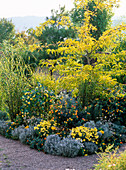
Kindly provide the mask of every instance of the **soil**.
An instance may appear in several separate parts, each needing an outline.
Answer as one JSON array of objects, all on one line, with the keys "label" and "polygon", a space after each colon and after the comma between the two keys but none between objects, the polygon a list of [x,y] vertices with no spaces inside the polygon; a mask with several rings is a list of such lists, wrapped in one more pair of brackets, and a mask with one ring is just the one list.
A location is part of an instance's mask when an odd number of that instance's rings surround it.
[{"label": "soil", "polygon": [[[83,157],[68,158],[64,157],[56,156],[49,155],[42,152],[38,152],[37,150],[29,148],[29,146],[28,145],[24,145],[18,141],[8,139],[2,136],[0,136],[0,170],[89,170],[94,169],[94,164],[96,164],[98,163],[97,158],[99,157],[95,154]],[[123,144],[121,148],[120,147],[120,151],[122,151],[126,150],[126,144]]]}]

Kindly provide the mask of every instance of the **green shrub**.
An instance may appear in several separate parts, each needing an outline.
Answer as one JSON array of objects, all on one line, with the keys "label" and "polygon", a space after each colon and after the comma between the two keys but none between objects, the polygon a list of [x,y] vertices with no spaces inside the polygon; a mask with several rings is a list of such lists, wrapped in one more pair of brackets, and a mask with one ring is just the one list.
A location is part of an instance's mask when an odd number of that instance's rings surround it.
[{"label": "green shrub", "polygon": [[0,120],[2,120],[7,121],[9,118],[6,112],[4,112],[0,110]]},{"label": "green shrub", "polygon": [[44,151],[43,148],[45,141],[45,139],[38,137],[33,137],[35,138],[30,139],[32,138],[29,139],[29,137],[26,142],[29,146],[30,144],[30,148],[35,149],[37,149],[39,151]]},{"label": "green shrub", "polygon": [[29,122],[32,117],[38,118],[36,117],[41,118],[48,119],[52,117],[51,113],[50,115],[49,112],[49,108],[52,103],[52,102],[55,98],[55,96],[53,92],[52,91],[48,91],[43,85],[39,84],[38,85],[34,90],[31,90],[24,92],[24,94],[21,99],[22,101],[22,105],[20,109],[21,110],[20,114],[19,114],[21,118],[23,123],[28,124],[28,120]]},{"label": "green shrub", "polygon": [[88,104],[88,103],[93,101],[95,97],[96,98],[97,97],[96,94],[97,96],[96,92],[98,88],[98,83],[94,80],[90,79],[92,80],[88,79],[88,81],[86,78],[84,82],[81,82],[81,83],[78,88],[79,90],[79,95],[78,93],[79,99],[80,103],[81,101],[82,107],[89,105]]},{"label": "green shrub", "polygon": [[65,130],[69,129],[68,130],[72,129],[72,127],[75,127],[80,125],[84,123],[85,121],[85,120],[82,113],[81,112],[81,107],[78,101],[71,97],[65,98],[67,97],[61,96],[60,97],[53,105],[50,105],[50,109],[49,113],[53,115],[54,116],[54,120],[57,122],[57,126],[61,129],[60,130],[63,128]]},{"label": "green shrub", "polygon": [[89,120],[93,120],[95,121],[100,120],[104,120],[111,121],[111,122],[126,126],[126,97],[117,97],[113,98],[106,98],[101,100],[97,98],[89,105],[84,107],[83,112],[84,116],[87,121]]}]

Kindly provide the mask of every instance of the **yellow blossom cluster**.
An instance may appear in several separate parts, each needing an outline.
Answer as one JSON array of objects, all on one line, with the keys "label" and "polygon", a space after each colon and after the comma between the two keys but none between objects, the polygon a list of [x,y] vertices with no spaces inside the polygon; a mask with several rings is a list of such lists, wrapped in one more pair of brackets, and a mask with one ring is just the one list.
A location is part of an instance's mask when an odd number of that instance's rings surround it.
[{"label": "yellow blossom cluster", "polygon": [[49,121],[44,120],[42,121],[38,124],[38,125],[34,127],[34,130],[37,130],[39,134],[40,137],[46,137],[50,134],[53,134],[51,133],[57,129],[56,127],[57,125],[55,121],[53,120],[49,120],[51,121],[47,120]]},{"label": "yellow blossom cluster", "polygon": [[80,127],[72,128],[71,133],[72,138],[74,138],[83,142],[89,141],[94,143],[98,144],[98,138],[97,129],[95,128],[91,128],[83,126],[78,126]]}]

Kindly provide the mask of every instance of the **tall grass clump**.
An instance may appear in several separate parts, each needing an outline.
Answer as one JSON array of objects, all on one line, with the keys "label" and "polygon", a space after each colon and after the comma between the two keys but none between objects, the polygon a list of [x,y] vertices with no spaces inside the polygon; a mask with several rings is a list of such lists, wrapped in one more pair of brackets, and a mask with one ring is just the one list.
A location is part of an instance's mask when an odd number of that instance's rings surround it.
[{"label": "tall grass clump", "polygon": [[0,107],[1,107],[0,109],[3,110],[3,108],[7,108],[11,121],[14,121],[16,117],[17,114],[19,114],[21,105],[21,100],[22,92],[30,87],[28,79],[26,75],[26,70],[28,70],[28,66],[25,65],[22,58],[20,54],[20,49],[15,49],[10,45],[6,43],[4,43],[2,47],[2,53],[0,57],[0,96],[1,100],[0,103],[1,103]]}]

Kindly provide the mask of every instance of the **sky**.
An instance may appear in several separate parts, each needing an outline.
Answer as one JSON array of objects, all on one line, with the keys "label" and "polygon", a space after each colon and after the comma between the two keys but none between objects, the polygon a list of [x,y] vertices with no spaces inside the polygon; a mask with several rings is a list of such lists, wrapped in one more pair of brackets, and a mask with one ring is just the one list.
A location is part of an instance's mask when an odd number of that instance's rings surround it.
[{"label": "sky", "polygon": [[[51,9],[59,9],[59,3],[61,7],[62,6],[65,5],[67,10],[70,10],[73,6],[73,0],[0,0],[1,1],[0,6],[0,18],[4,18],[20,16],[41,16],[39,17],[46,16],[50,16],[51,14]],[[114,10],[115,14],[115,17],[122,16],[126,15],[126,0],[119,0],[121,1],[119,9]]]}]

